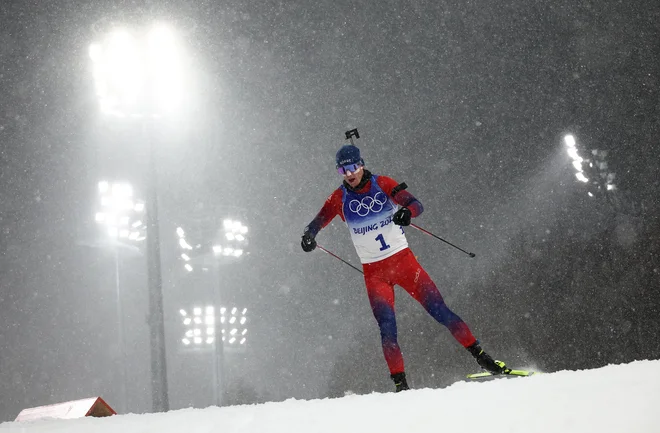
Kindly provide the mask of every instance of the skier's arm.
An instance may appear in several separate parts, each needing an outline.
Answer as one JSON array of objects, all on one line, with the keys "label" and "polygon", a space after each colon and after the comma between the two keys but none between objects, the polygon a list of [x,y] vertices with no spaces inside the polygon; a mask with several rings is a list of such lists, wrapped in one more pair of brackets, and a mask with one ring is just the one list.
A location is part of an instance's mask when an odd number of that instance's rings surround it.
[{"label": "skier's arm", "polygon": [[337,189],[328,197],[320,211],[316,216],[305,228],[304,233],[309,234],[314,239],[320,230],[325,227],[333,220],[335,216],[339,215],[343,218],[341,210],[342,206],[342,193],[341,189]]},{"label": "skier's arm", "polygon": [[400,206],[409,209],[413,218],[418,217],[423,211],[423,206],[420,201],[415,198],[412,194],[405,190],[400,190],[392,197],[392,192],[398,184],[395,180],[386,176],[379,176],[377,179],[378,184],[381,188],[388,196],[393,198],[394,202]]}]

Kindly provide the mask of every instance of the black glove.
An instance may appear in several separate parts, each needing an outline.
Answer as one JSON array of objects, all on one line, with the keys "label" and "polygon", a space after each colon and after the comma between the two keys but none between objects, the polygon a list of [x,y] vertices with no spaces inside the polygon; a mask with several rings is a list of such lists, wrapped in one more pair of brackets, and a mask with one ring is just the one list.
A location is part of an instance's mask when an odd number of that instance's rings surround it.
[{"label": "black glove", "polygon": [[409,226],[411,222],[412,213],[408,208],[402,207],[393,215],[392,220],[396,225],[403,226]]},{"label": "black glove", "polygon": [[310,233],[306,232],[302,235],[301,246],[304,252],[310,252],[314,250],[316,248],[317,244],[317,243],[314,238]]}]

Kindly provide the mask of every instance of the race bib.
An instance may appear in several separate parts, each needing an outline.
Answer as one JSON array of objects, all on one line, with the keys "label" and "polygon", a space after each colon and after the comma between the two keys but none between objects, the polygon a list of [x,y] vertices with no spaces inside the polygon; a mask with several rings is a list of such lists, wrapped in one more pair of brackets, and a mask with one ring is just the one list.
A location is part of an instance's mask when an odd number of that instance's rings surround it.
[{"label": "race bib", "polygon": [[397,209],[397,205],[387,196],[377,183],[377,176],[372,176],[370,190],[362,194],[357,193],[342,186],[343,194],[342,198],[344,219],[349,228],[353,244],[362,263],[371,263],[382,260],[408,247],[407,241],[402,227],[393,223],[392,218]]}]

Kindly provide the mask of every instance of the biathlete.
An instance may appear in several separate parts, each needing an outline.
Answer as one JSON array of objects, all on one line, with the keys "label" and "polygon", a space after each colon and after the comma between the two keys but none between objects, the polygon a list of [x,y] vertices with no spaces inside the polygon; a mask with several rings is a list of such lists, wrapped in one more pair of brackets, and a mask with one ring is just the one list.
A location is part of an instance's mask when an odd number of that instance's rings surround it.
[{"label": "biathlete", "polygon": [[345,221],[349,229],[351,238],[362,265],[367,293],[373,313],[380,330],[383,353],[397,392],[409,389],[404,368],[404,361],[397,340],[397,330],[394,306],[394,285],[399,285],[424,307],[430,315],[449,330],[455,339],[473,355],[482,368],[493,374],[503,374],[508,370],[503,362],[496,361],[483,350],[465,322],[448,307],[434,282],[416,259],[407,242],[403,227],[410,225],[411,219],[419,216],[423,211],[423,206],[412,194],[397,187],[397,182],[390,177],[373,174],[367,170],[358,148],[352,144],[343,146],[336,154],[336,167],[344,182],[328,197],[320,211],[304,230],[301,245],[304,252],[312,252],[316,247],[315,236],[338,215]]}]

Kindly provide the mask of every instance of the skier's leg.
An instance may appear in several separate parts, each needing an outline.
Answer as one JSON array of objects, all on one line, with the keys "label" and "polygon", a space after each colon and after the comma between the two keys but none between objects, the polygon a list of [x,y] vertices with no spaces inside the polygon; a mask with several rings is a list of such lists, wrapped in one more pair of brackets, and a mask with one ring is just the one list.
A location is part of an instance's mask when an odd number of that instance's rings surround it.
[{"label": "skier's leg", "polygon": [[397,277],[395,282],[400,285],[429,312],[431,316],[448,328],[456,340],[466,348],[475,358],[481,367],[494,374],[506,373],[507,368],[504,363],[495,360],[482,349],[465,322],[448,308],[435,284],[430,277],[417,261],[410,249],[408,254],[402,257],[398,261],[396,273]]},{"label": "skier's leg", "polygon": [[380,330],[383,353],[391,375],[395,375],[404,372],[404,363],[401,351],[397,341],[397,331],[394,308],[394,290],[393,285],[368,271],[365,266],[365,282],[372,311],[377,322]]},{"label": "skier's leg", "polygon": [[441,294],[433,281],[428,274],[417,261],[411,250],[410,253],[401,258],[398,265],[397,279],[396,283],[400,285],[415,299],[424,307],[429,314],[439,322],[448,328],[455,339],[466,348],[474,344],[476,340],[466,323],[447,306]]}]

